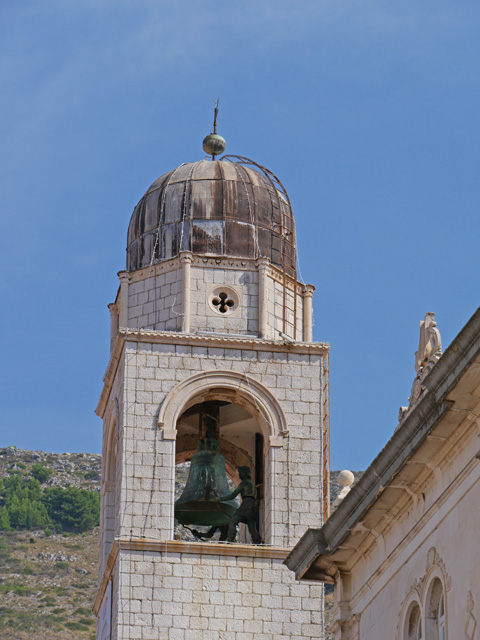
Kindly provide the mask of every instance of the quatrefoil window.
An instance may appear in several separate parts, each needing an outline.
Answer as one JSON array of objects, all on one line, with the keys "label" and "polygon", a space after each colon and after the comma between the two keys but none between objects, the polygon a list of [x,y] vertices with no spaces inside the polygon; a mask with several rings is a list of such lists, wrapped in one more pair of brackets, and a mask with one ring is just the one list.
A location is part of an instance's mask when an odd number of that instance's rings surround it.
[{"label": "quatrefoil window", "polygon": [[212,303],[217,309],[221,313],[225,313],[231,308],[235,306],[234,300],[229,297],[227,292],[223,291],[219,293],[218,297],[216,296],[212,299]]},{"label": "quatrefoil window", "polygon": [[238,306],[239,301],[238,296],[234,291],[229,288],[223,287],[218,287],[212,291],[209,298],[210,307],[217,313],[224,315],[230,315]]}]

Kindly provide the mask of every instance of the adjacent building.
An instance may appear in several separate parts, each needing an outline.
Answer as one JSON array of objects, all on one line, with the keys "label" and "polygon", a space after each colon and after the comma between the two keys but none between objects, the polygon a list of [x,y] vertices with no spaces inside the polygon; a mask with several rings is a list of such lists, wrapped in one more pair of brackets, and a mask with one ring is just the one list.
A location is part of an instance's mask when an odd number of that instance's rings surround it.
[{"label": "adjacent building", "polygon": [[416,375],[408,407],[401,407],[399,425],[390,440],[321,528],[309,528],[285,561],[301,584],[335,584],[335,597],[333,633],[336,640],[472,640],[480,638],[480,555],[478,551],[478,532],[480,528],[480,308],[443,354],[433,314],[429,314],[421,324],[420,345],[416,357]]}]

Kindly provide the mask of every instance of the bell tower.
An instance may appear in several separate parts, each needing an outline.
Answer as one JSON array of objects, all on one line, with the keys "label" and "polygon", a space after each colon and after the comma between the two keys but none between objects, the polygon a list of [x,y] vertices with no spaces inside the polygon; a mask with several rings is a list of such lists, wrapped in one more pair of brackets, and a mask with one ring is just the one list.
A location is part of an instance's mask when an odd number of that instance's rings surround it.
[{"label": "bell tower", "polygon": [[[203,143],[212,158],[183,164],[156,180],[134,208],[128,231],[126,270],[119,273],[119,290],[111,305],[111,354],[97,411],[103,422],[101,535],[98,590],[94,608],[98,621],[98,640],[272,640],[276,638],[323,639],[323,589],[318,584],[297,584],[282,560],[308,528],[321,526],[328,503],[328,344],[312,342],[312,287],[297,280],[295,228],[290,200],[284,186],[269,170],[241,156],[215,157],[225,149],[215,131]],[[190,475],[179,491],[176,468],[190,465]],[[231,496],[235,487],[242,485],[236,498]],[[230,525],[237,515],[238,527]]]}]

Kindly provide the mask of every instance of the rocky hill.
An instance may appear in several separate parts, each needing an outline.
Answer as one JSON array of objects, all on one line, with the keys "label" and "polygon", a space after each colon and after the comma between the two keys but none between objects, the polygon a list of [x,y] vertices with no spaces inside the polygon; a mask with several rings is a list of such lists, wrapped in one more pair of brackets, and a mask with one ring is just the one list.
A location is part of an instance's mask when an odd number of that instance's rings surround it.
[{"label": "rocky hill", "polygon": [[[83,534],[64,533],[60,535],[41,529],[30,531],[0,531],[0,638],[7,640],[95,640],[95,621],[91,610],[96,588],[98,548],[98,527]],[[99,490],[101,460],[99,455],[82,453],[53,454],[40,451],[28,451],[8,447],[0,450],[0,479],[18,474],[27,479],[34,464],[40,464],[53,472],[44,486],[65,488],[71,486],[95,491]],[[176,481],[176,493],[180,494],[188,473],[188,463],[178,470]],[[332,471],[331,476],[332,502],[340,489],[336,481],[338,472]],[[332,603],[332,589],[328,588],[326,597],[327,622]],[[354,472],[357,481],[362,472]]]},{"label": "rocky hill", "polygon": [[63,487],[74,486],[80,488],[98,491],[101,471],[101,456],[96,454],[78,453],[66,453],[60,454],[22,450],[15,447],[0,448],[0,477],[7,477],[16,472],[28,477],[30,470],[35,463],[40,464],[52,470],[52,475],[45,484],[49,486],[58,486]]},{"label": "rocky hill", "polygon": [[[97,576],[98,528],[81,534],[67,533],[60,535],[50,533],[49,529],[40,529],[32,531],[0,531],[0,637],[5,640],[93,640],[95,636],[95,620],[91,611]],[[66,488],[70,486],[98,491],[100,476],[100,456],[91,454],[55,454],[38,451],[26,451],[10,447],[0,450],[0,478],[19,475],[28,480],[32,466],[39,463],[53,472],[45,486]]]}]

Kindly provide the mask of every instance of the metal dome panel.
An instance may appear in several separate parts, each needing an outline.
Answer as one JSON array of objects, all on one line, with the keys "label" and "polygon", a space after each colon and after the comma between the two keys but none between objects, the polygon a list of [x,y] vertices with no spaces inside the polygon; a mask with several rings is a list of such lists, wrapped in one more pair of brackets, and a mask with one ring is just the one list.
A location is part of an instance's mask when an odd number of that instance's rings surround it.
[{"label": "metal dome panel", "polygon": [[175,257],[183,250],[189,250],[196,254],[252,258],[265,257],[291,275],[295,275],[295,227],[288,194],[279,180],[267,170],[244,158],[225,156],[220,160],[213,161],[205,160],[181,165],[174,170],[159,177],[151,186],[135,208],[129,225],[127,247],[127,270],[133,271],[157,262]]}]

